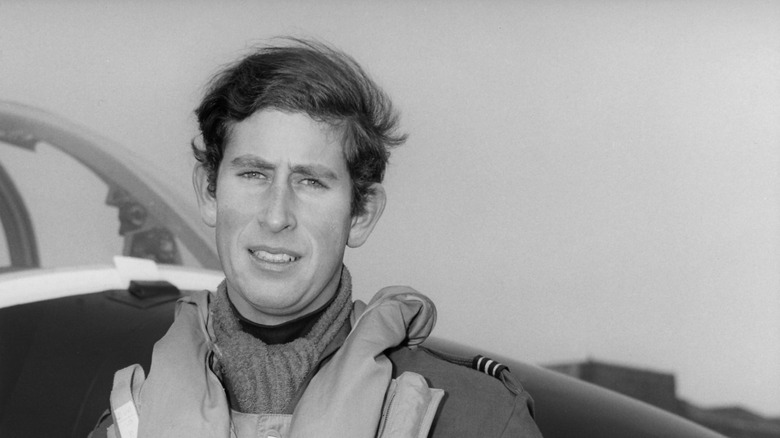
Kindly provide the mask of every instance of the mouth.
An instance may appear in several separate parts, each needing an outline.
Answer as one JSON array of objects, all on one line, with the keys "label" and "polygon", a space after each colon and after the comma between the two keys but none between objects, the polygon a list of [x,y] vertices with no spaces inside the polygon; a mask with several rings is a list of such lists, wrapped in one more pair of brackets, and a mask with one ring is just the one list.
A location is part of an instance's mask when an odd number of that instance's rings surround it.
[{"label": "mouth", "polygon": [[271,251],[260,249],[248,249],[248,251],[252,256],[254,258],[262,262],[281,265],[294,262],[300,259],[300,257],[283,251]]}]

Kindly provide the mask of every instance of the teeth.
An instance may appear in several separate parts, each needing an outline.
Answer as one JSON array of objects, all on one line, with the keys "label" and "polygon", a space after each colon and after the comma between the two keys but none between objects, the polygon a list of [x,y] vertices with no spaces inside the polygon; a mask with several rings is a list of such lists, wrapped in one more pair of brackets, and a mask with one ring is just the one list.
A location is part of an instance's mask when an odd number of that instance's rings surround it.
[{"label": "teeth", "polygon": [[297,260],[297,258],[283,253],[278,254],[274,254],[264,251],[251,251],[254,256],[263,261],[273,263],[284,263],[291,262]]}]

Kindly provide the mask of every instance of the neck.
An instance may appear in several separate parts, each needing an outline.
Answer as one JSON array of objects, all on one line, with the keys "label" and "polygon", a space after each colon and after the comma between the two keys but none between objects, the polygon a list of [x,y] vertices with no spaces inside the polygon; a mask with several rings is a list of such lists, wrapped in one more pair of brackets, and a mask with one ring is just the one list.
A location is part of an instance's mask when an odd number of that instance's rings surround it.
[{"label": "neck", "polygon": [[269,345],[274,345],[287,343],[304,336],[309,332],[327,308],[332,304],[336,297],[335,293],[329,301],[317,309],[307,314],[277,325],[269,325],[259,324],[243,316],[235,307],[231,300],[231,308],[240,322],[243,330],[253,336],[259,339]]},{"label": "neck", "polygon": [[[281,307],[266,305],[262,306],[251,302],[227,282],[227,294],[231,302],[243,319],[255,324],[265,326],[279,326],[306,316],[325,306],[334,299],[337,294],[344,267],[340,265],[325,285],[309,302],[298,308],[300,301]],[[300,300],[306,300],[310,296],[305,292],[300,296]]]}]

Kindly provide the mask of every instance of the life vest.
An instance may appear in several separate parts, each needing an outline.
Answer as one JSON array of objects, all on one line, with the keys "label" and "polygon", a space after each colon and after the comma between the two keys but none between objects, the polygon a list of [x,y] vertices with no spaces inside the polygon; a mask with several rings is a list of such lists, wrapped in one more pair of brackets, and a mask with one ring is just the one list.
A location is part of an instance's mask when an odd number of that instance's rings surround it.
[{"label": "life vest", "polygon": [[206,291],[183,298],[177,303],[176,318],[167,334],[155,345],[148,379],[138,364],[116,372],[111,397],[111,408],[114,424],[109,428],[108,435],[122,438],[151,437],[242,437],[246,436],[301,437],[427,437],[444,390],[429,388],[424,378],[416,373],[406,372],[392,380],[392,365],[383,351],[401,345],[417,346],[429,335],[435,323],[435,306],[426,297],[407,287],[391,287],[380,290],[368,305],[358,301],[354,304],[352,329],[343,344],[312,378],[291,415],[241,413],[230,410],[224,388],[214,370],[216,344],[208,310],[210,295]]}]

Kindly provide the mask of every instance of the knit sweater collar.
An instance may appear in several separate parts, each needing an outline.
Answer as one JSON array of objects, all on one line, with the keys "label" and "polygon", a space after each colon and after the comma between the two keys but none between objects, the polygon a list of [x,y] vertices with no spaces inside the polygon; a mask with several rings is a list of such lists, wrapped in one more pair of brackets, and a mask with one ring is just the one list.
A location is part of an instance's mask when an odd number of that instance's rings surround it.
[{"label": "knit sweater collar", "polygon": [[214,329],[219,355],[218,359],[224,382],[233,409],[248,413],[281,413],[286,411],[290,402],[310,371],[315,367],[323,351],[348,320],[351,310],[351,278],[347,268],[343,265],[339,287],[330,304],[314,313],[320,312],[319,317],[298,337],[287,343],[269,344],[249,332],[229,300],[225,281],[220,285],[211,310],[214,320]]},{"label": "knit sweater collar", "polygon": [[240,320],[241,330],[259,339],[267,345],[274,345],[287,343],[291,342],[300,337],[305,337],[320,319],[323,314],[337,298],[338,294],[334,294],[328,301],[319,308],[307,314],[278,325],[272,326],[260,324],[252,321],[240,314],[231,301],[230,306],[233,314]]}]

